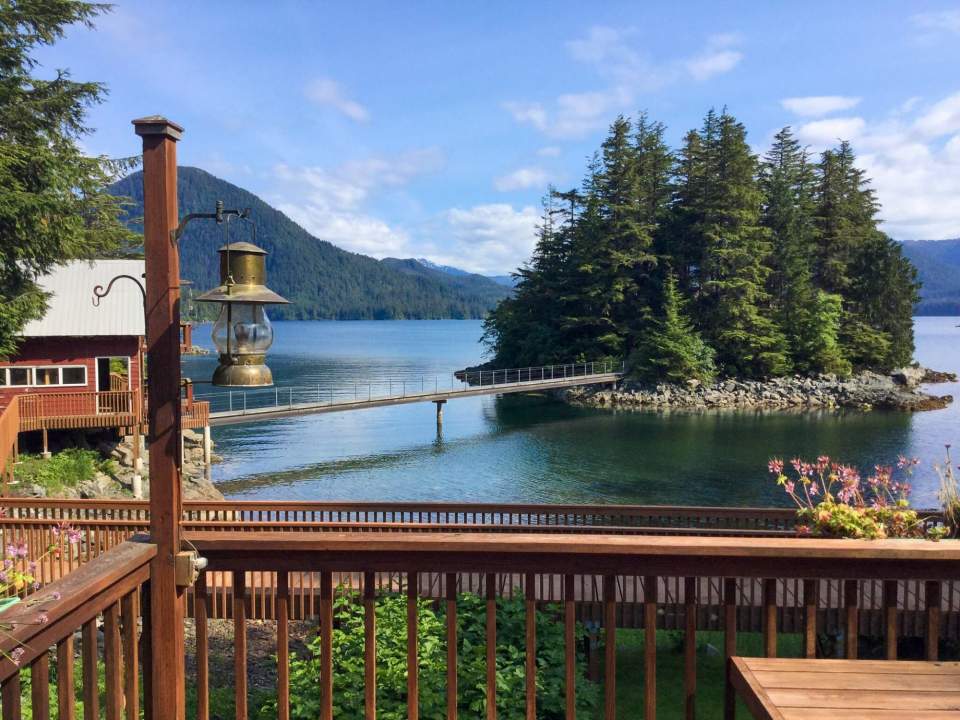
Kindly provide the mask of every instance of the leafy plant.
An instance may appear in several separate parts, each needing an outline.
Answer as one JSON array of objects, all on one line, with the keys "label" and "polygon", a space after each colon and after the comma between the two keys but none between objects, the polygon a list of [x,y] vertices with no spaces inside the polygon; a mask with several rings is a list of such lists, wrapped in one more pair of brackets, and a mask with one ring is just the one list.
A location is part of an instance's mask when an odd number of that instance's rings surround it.
[{"label": "leafy plant", "polygon": [[960,491],[955,473],[950,451],[951,446],[947,444],[945,461],[943,465],[934,465],[940,480],[940,491],[939,496],[945,518],[955,534],[960,528]]},{"label": "leafy plant", "polygon": [[21,455],[21,462],[15,467],[15,477],[20,482],[40,485],[49,492],[57,492],[66,487],[75,487],[84,481],[93,479],[97,471],[110,472],[115,470],[115,463],[110,460],[103,460],[96,451],[76,448],[69,448],[46,458],[36,455]]},{"label": "leafy plant", "polygon": [[942,528],[926,528],[916,511],[909,507],[910,484],[904,479],[894,479],[896,470],[907,476],[920,461],[900,456],[896,467],[876,465],[873,474],[864,479],[856,468],[832,461],[828,456],[819,456],[814,464],[798,459],[789,461],[795,477],[786,476],[783,460],[773,459],[768,464],[769,471],[777,477],[777,482],[798,507],[797,514],[801,523],[796,527],[799,534],[827,537],[877,539],[890,537],[939,539],[947,532]]},{"label": "leafy plant", "polygon": [[[386,720],[401,720],[407,717],[406,598],[395,594],[379,597],[376,604],[377,642],[377,716]],[[358,720],[364,717],[364,615],[356,594],[342,594],[336,602],[333,638],[334,716]],[[486,706],[485,600],[468,592],[458,597],[458,706],[464,717],[482,717]],[[522,600],[497,600],[497,716],[506,720],[523,720],[525,703],[517,701],[525,695],[525,608]],[[418,601],[419,709],[423,720],[443,720],[446,709],[446,646],[445,611],[427,600]],[[536,613],[537,645],[537,716],[549,720],[564,717],[564,642],[562,616],[553,605]],[[320,710],[320,636],[309,643],[310,658],[291,657],[290,669],[291,717],[299,719],[316,718]],[[578,717],[590,718],[599,704],[599,689],[586,680],[585,662],[579,650],[577,655],[578,677],[577,695]],[[262,714],[275,714],[275,700],[262,708]],[[577,648],[584,631],[577,625]]]}]

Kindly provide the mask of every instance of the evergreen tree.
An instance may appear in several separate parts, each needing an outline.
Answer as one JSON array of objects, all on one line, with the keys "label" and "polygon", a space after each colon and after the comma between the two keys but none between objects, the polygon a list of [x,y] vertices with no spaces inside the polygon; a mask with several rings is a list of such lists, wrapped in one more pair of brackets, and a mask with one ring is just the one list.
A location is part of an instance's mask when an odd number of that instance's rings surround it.
[{"label": "evergreen tree", "polygon": [[757,162],[747,146],[745,128],[725,111],[720,117],[709,113],[702,132],[706,173],[703,209],[698,220],[703,259],[700,271],[700,324],[717,355],[718,364],[727,375],[762,377],[782,374],[790,368],[785,338],[769,312],[769,296],[765,288],[770,268],[765,264],[770,252],[769,233],[760,223],[762,194],[757,181]]},{"label": "evergreen tree", "polygon": [[914,268],[902,255],[901,248],[878,229],[879,206],[866,174],[856,166],[854,153],[849,142],[842,142],[839,148],[824,152],[819,165],[816,218],[818,229],[816,260],[816,276],[819,286],[828,292],[839,293],[843,299],[840,341],[845,355],[855,367],[892,368],[909,362],[913,353],[912,310],[918,299],[919,286]]},{"label": "evergreen tree", "polygon": [[685,310],[686,304],[678,289],[675,275],[670,270],[663,281],[661,309],[657,319],[651,323],[651,328],[632,355],[629,362],[631,374],[642,380],[650,382],[661,380],[678,383],[693,379],[708,381],[714,376],[715,370],[713,359],[714,353],[694,328]]},{"label": "evergreen tree", "polygon": [[768,282],[776,320],[785,334],[793,368],[804,373],[815,372],[849,373],[849,364],[844,358],[838,340],[841,305],[841,296],[820,291],[814,286],[810,257],[815,247],[814,202],[813,195],[815,176],[807,156],[787,126],[777,133],[761,167],[761,187],[764,194],[763,223],[770,230],[772,243],[771,263],[772,269]]},{"label": "evergreen tree", "polygon": [[48,80],[34,76],[37,49],[60,40],[69,26],[76,24],[91,26],[94,18],[106,9],[104,5],[68,0],[8,0],[0,4],[0,188],[0,353],[0,359],[15,352],[19,335],[26,322],[43,316],[47,301],[36,280],[58,264],[71,259],[95,257],[115,250],[131,236],[118,219],[122,202],[104,191],[118,167],[106,159],[85,157],[78,140],[89,132],[85,124],[86,108],[102,101],[106,90],[96,82],[74,82],[67,71],[59,70]]}]

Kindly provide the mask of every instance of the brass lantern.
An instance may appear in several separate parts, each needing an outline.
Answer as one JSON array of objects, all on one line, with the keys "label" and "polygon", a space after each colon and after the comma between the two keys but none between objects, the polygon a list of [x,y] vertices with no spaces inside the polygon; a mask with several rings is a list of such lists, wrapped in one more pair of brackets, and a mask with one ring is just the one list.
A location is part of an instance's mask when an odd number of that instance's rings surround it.
[{"label": "brass lantern", "polygon": [[265,363],[265,355],[273,341],[273,330],[264,308],[267,304],[288,304],[287,300],[266,287],[265,255],[266,251],[248,242],[234,242],[220,248],[220,286],[196,298],[197,302],[221,302],[220,314],[212,329],[212,338],[219,355],[219,365],[214,373],[212,383],[218,386],[269,386],[273,384],[272,373]]}]

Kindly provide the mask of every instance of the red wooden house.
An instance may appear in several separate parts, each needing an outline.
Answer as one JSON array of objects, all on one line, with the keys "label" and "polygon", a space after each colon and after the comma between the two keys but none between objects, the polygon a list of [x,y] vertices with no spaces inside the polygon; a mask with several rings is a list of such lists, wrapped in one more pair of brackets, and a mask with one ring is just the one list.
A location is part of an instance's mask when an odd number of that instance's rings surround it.
[{"label": "red wooden house", "polygon": [[41,287],[50,294],[49,308],[44,317],[26,325],[17,355],[6,362],[0,362],[0,408],[15,402],[19,405],[20,431],[81,428],[132,428],[142,420],[141,386],[144,366],[144,329],[143,296],[134,283],[125,279],[118,281],[107,296],[94,305],[94,286],[108,286],[111,279],[119,275],[127,275],[140,279],[144,270],[143,260],[100,260],[93,262],[77,261],[61,266],[40,280]]}]

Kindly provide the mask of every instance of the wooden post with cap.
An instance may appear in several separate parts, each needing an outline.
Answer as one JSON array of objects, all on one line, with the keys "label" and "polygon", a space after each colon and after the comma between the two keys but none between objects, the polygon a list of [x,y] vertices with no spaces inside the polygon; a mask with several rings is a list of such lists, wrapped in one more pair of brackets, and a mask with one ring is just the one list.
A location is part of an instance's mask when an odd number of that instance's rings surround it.
[{"label": "wooden post with cap", "polygon": [[152,674],[151,697],[145,699],[152,711],[151,720],[182,720],[185,715],[184,621],[185,607],[184,588],[177,587],[175,573],[175,554],[180,551],[181,486],[180,448],[181,438],[180,369],[179,259],[172,233],[178,225],[176,143],[181,137],[183,128],[159,115],[133,120],[135,131],[143,140],[143,219],[146,277],[146,322],[147,356],[150,373],[148,388],[150,475],[150,536],[158,551],[151,563],[150,587]]}]

